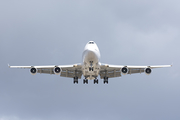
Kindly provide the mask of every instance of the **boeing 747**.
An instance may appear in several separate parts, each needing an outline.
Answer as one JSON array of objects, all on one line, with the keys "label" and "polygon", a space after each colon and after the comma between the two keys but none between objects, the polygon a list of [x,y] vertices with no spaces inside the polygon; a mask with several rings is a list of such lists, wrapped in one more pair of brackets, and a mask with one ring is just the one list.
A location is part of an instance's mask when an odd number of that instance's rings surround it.
[{"label": "boeing 747", "polygon": [[157,68],[171,67],[173,65],[163,65],[149,66],[151,65],[144,66],[118,65],[102,64],[100,61],[100,53],[99,49],[97,45],[94,41],[89,41],[86,45],[83,52],[82,57],[82,63],[78,64],[66,65],[59,65],[39,66],[11,66],[7,65],[11,68],[23,68],[30,69],[30,73],[33,75],[35,75],[37,73],[54,74],[59,75],[62,77],[66,77],[73,78],[73,83],[77,83],[78,85],[78,79],[81,79],[82,75],[84,76],[83,82],[84,84],[88,84],[88,80],[94,80],[94,84],[98,84],[98,77],[99,75],[101,79],[104,79],[104,84],[107,83],[108,85],[108,79],[111,78],[117,77],[121,77],[121,74],[125,75],[128,74],[142,73],[145,72],[148,76],[152,71],[152,69]]}]

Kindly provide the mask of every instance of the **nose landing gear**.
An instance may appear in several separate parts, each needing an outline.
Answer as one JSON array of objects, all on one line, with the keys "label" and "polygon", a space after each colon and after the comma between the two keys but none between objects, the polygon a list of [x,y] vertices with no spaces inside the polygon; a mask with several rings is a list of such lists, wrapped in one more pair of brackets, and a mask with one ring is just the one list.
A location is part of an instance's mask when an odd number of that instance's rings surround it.
[{"label": "nose landing gear", "polygon": [[89,67],[89,71],[93,71],[93,67]]},{"label": "nose landing gear", "polygon": [[89,71],[93,71],[93,61],[90,61],[90,64]]}]

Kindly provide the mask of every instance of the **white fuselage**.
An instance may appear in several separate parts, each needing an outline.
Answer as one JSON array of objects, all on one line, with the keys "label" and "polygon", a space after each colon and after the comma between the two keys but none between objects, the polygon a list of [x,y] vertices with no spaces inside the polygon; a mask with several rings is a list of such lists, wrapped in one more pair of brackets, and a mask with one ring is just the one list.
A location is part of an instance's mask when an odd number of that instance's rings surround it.
[{"label": "white fuselage", "polygon": [[97,78],[99,74],[100,66],[100,52],[98,48],[98,47],[95,42],[91,41],[89,41],[85,47],[84,50],[82,57],[83,59],[83,66],[82,70],[83,72],[83,76],[87,79],[91,80]]}]

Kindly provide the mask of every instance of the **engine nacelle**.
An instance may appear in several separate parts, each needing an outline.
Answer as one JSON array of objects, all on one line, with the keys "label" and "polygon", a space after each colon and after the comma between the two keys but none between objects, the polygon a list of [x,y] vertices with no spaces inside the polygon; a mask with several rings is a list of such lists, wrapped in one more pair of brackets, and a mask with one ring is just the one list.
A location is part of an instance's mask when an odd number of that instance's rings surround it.
[{"label": "engine nacelle", "polygon": [[128,68],[127,67],[123,67],[121,70],[121,72],[124,76],[125,75],[128,73]]},{"label": "engine nacelle", "polygon": [[147,75],[150,75],[152,71],[151,68],[145,68],[145,70],[144,70]]},{"label": "engine nacelle", "polygon": [[61,68],[59,67],[55,67],[54,70],[53,70],[56,75],[59,75],[61,72]]},{"label": "engine nacelle", "polygon": [[37,69],[33,67],[30,69],[31,74],[34,75],[37,73]]}]

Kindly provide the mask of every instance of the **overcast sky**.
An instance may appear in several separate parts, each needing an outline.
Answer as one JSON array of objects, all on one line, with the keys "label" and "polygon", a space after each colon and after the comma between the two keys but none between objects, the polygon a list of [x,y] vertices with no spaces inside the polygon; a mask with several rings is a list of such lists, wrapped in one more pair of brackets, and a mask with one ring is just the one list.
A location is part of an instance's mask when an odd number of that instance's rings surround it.
[{"label": "overcast sky", "polygon": [[[129,1],[115,0],[78,0],[74,1],[60,0],[1,0],[0,3],[0,120],[110,120],[180,120],[180,74],[179,70],[180,66],[179,60],[180,42],[180,13],[179,0],[133,0]],[[81,78],[78,85],[74,85],[72,78],[64,78],[57,75],[51,75],[41,74],[31,75],[28,69],[9,69],[6,64],[15,65],[61,65],[78,63],[82,63],[82,54],[85,44],[91,40],[96,41],[101,53],[101,62],[105,63],[121,65],[161,65],[174,63],[172,68],[167,68],[153,69],[152,74],[148,76],[145,74],[125,75],[120,78],[115,78],[109,79],[109,85],[103,85],[103,80],[99,80],[99,84],[95,86],[91,80],[88,85],[83,85]]]}]

